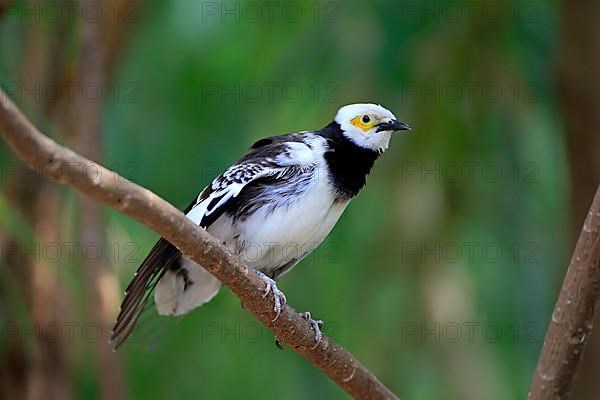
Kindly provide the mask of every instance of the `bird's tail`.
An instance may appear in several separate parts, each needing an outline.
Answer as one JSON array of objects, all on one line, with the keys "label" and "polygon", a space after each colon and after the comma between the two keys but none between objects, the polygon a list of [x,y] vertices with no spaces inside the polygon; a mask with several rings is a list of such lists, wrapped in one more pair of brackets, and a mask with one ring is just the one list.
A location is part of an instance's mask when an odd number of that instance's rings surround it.
[{"label": "bird's tail", "polygon": [[162,315],[182,315],[199,306],[211,300],[217,293],[220,287],[220,282],[214,276],[194,262],[190,260],[183,258],[179,268],[167,270],[158,283],[156,288],[154,297],[158,313]]},{"label": "bird's tail", "polygon": [[134,277],[125,292],[125,297],[121,306],[119,314],[111,335],[110,343],[113,343],[115,349],[121,346],[129,336],[133,330],[137,321],[145,310],[151,298],[151,294],[153,290],[170,266],[176,262],[182,256],[178,249],[162,237],[153,247],[136,272]]},{"label": "bird's tail", "polygon": [[178,249],[162,237],[154,246],[137,271],[133,279],[126,290],[124,299],[111,336],[111,340],[115,349],[121,346],[130,335],[141,315],[151,308],[152,292],[154,296],[158,313],[164,315],[181,315],[210,300],[218,291],[220,282],[205,270],[189,260],[183,258]]}]

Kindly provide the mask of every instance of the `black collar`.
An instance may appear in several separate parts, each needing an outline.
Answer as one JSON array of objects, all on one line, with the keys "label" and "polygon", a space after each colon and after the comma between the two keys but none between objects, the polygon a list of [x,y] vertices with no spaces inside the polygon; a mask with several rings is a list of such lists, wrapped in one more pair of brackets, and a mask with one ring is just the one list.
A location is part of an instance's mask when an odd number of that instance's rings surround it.
[{"label": "black collar", "polygon": [[358,193],[366,183],[366,177],[372,168],[375,161],[379,156],[381,152],[363,148],[357,145],[345,136],[339,124],[334,121],[318,132],[328,141],[328,148],[324,156],[329,169],[329,174],[332,179],[332,182],[337,192],[339,200],[349,200],[358,194]]}]

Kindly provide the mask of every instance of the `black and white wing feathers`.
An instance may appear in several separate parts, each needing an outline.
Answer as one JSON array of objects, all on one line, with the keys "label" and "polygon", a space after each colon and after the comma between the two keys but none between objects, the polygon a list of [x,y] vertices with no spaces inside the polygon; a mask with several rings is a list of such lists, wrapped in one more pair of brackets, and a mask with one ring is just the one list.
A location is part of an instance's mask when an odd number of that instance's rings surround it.
[{"label": "black and white wing feathers", "polygon": [[249,153],[243,158],[225,171],[213,181],[211,185],[204,189],[198,197],[197,202],[186,215],[200,226],[206,228],[219,218],[236,197],[241,193],[243,189],[257,183],[268,180],[282,181],[313,168],[317,161],[312,153],[313,148],[310,141],[314,134],[298,133],[262,139],[253,144]]},{"label": "black and white wing feathers", "polygon": [[222,215],[228,204],[232,199],[239,195],[242,190],[249,184],[259,179],[267,177],[279,177],[285,174],[285,169],[266,160],[258,162],[246,162],[235,164],[212,182],[199,196],[196,203],[187,215],[190,219],[200,226],[205,228],[209,226]]}]

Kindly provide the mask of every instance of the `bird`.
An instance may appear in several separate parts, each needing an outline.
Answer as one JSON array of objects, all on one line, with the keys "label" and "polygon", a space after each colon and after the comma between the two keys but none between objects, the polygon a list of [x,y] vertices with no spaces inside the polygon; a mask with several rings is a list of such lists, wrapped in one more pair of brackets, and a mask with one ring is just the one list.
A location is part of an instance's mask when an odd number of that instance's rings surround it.
[{"label": "bird", "polygon": [[[391,111],[377,104],[359,103],[342,106],[337,112],[334,119],[322,129],[266,137],[255,142],[244,156],[215,178],[190,204],[183,212],[189,219],[219,240],[251,268],[265,284],[264,297],[272,292],[275,321],[287,300],[284,293],[277,288],[277,282],[324,240],[333,228],[350,202],[366,184],[366,180],[375,162],[388,147],[393,132],[411,130],[408,124],[399,121]],[[183,315],[211,300],[220,289],[220,281],[199,265],[182,255],[178,249],[164,238],[160,238],[141,264],[127,288],[111,337],[111,342],[115,350],[123,344],[131,333],[144,310],[152,306],[152,296],[158,314],[170,316]],[[320,342],[322,321],[313,320],[309,311],[303,314],[315,331],[315,344]]]}]

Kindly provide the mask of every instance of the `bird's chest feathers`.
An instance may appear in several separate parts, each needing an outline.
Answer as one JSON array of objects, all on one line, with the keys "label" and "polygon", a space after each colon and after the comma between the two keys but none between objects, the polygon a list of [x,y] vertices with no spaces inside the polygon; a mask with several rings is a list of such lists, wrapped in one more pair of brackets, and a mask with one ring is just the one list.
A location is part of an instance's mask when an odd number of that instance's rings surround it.
[{"label": "bird's chest feathers", "polygon": [[231,219],[217,221],[209,230],[230,245],[248,265],[265,271],[300,260],[320,244],[333,228],[347,205],[348,201],[337,201],[328,181],[326,169],[320,168],[313,176],[309,183],[305,183],[292,195],[283,195],[277,200],[278,206],[262,206],[245,218],[232,223]]},{"label": "bird's chest feathers", "polygon": [[318,170],[312,180],[302,192],[288,198],[280,198],[280,206],[273,208],[265,207],[258,210],[244,222],[242,235],[253,241],[261,242],[274,241],[284,243],[291,243],[305,246],[311,243],[316,247],[331,230],[341,215],[348,202],[337,202],[328,184],[324,170]]}]

